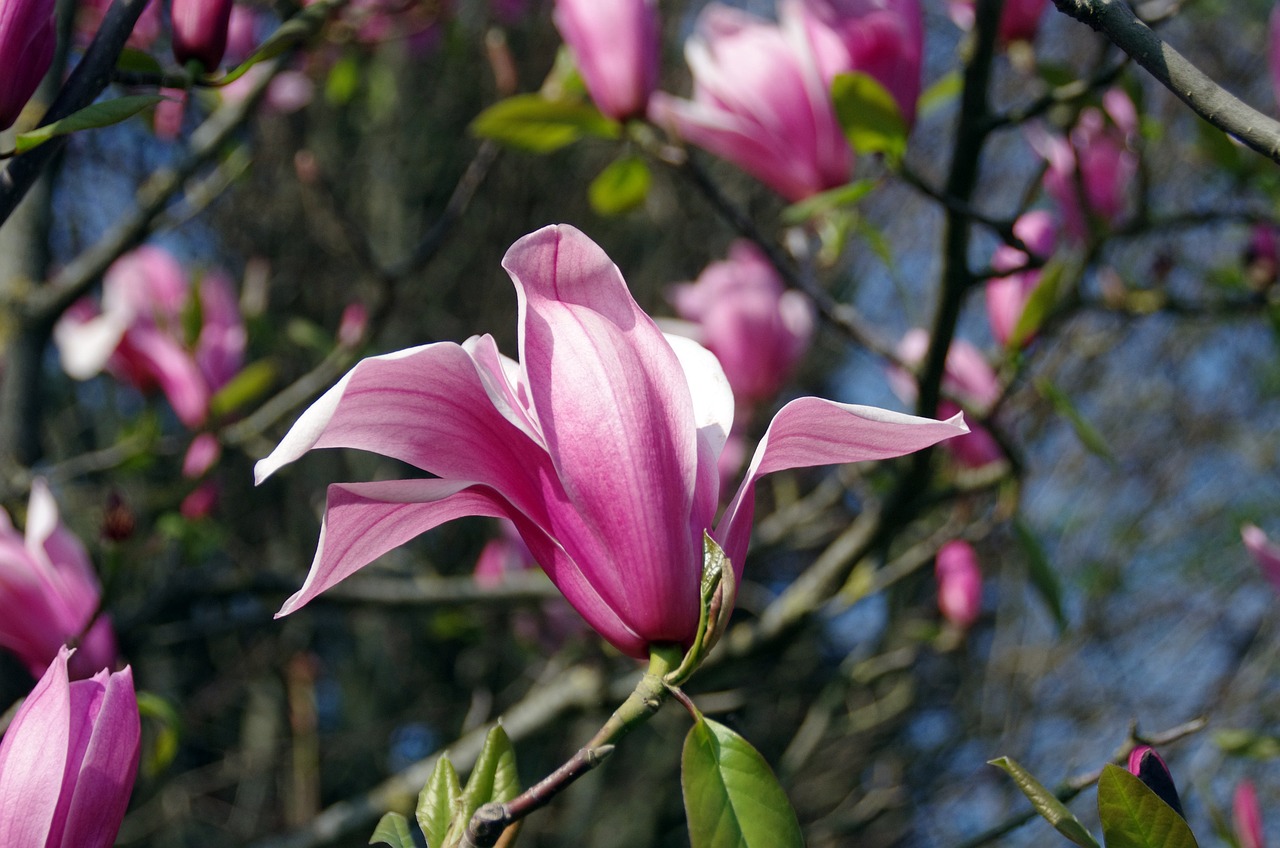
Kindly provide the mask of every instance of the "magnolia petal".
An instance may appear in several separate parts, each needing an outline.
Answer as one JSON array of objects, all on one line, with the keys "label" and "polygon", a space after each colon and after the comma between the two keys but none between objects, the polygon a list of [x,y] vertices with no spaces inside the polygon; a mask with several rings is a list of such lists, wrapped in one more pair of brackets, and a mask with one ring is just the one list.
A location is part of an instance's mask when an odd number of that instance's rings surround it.
[{"label": "magnolia petal", "polygon": [[693,526],[709,527],[719,502],[719,460],[733,425],[734,413],[734,397],[725,373],[715,355],[701,345],[687,337],[667,334],[667,340],[676,354],[687,380],[694,405],[694,414],[698,437],[698,479],[696,487]]},{"label": "magnolia petal", "polygon": [[188,427],[195,427],[201,424],[207,415],[210,396],[208,384],[192,356],[172,337],[155,328],[135,327],[128,332],[119,351],[128,361],[127,370],[139,369],[138,378],[153,380],[159,385],[179,419]]},{"label": "magnolia petal", "polygon": [[67,675],[68,649],[62,648],[18,711],[0,743],[0,829],[0,844],[18,846],[43,846],[48,840],[62,788],[70,724],[71,694]]},{"label": "magnolia petal", "polygon": [[54,326],[53,337],[59,353],[62,366],[68,375],[77,380],[87,380],[101,372],[119,345],[128,327],[117,315],[104,314],[81,321],[70,312]]},{"label": "magnolia petal", "polygon": [[296,611],[322,592],[335,585],[388,551],[445,522],[465,516],[508,517],[512,509],[489,490],[468,481],[421,479],[330,485],[316,554],[309,573],[301,589],[286,601],[275,617],[280,617]]},{"label": "magnolia petal", "polygon": [[830,464],[885,459],[911,453],[969,431],[960,414],[944,422],[872,407],[838,403],[814,397],[803,397],[790,402],[777,413],[758,445],[743,483],[718,524],[715,535],[740,576],[749,539],[754,506],[754,484],[761,476],[780,470]]},{"label": "magnolia petal", "polygon": [[637,630],[649,634],[691,633],[697,619],[697,590],[700,568],[700,535],[690,529],[698,462],[694,406],[681,364],[661,331],[633,300],[618,269],[595,243],[572,226],[547,227],[517,241],[502,261],[518,290],[521,358],[535,413],[567,502],[547,503],[548,531],[578,563],[591,563],[591,582],[612,607]]}]

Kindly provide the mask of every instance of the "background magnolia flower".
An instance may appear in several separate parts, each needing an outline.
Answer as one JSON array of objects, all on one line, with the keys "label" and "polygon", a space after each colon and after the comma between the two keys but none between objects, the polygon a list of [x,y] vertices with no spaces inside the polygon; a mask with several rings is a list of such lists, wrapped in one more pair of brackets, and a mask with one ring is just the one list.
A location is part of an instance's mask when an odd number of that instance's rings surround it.
[{"label": "background magnolia flower", "polygon": [[982,599],[982,577],[975,551],[969,543],[962,540],[956,540],[944,544],[937,553],[935,567],[939,610],[947,620],[962,630],[967,630],[980,616]]},{"label": "background magnolia flower", "polygon": [[1238,784],[1233,796],[1233,823],[1236,836],[1239,841],[1239,848],[1265,848],[1262,820],[1256,790],[1252,782],[1245,779]]},{"label": "background magnolia flower", "polygon": [[[1007,44],[1016,41],[1032,41],[1036,37],[1040,21],[1046,8],[1049,4],[1049,0],[1005,0],[1002,9],[997,36],[1000,43]],[[975,21],[975,0],[947,0],[947,11],[953,22],[963,30],[968,31],[973,28]]]},{"label": "background magnolia flower", "polygon": [[[981,352],[963,339],[954,339],[948,352],[942,384],[943,393],[959,399],[973,410],[987,411],[999,397],[1000,388],[997,376]],[[963,466],[977,468],[1004,458],[1004,452],[991,434],[981,426],[973,426],[969,433],[946,441],[944,446]],[[927,353],[929,338],[927,332],[920,328],[913,328],[904,335],[898,346],[897,355],[907,366],[916,367],[922,364]],[[892,368],[888,374],[891,389],[906,403],[914,403],[917,396],[917,386],[914,376],[898,368]],[[949,417],[960,413],[960,406],[944,396],[938,403],[938,414]]]},{"label": "background magnolia flower", "polygon": [[172,26],[172,45],[175,58],[182,65],[192,60],[199,62],[206,72],[214,72],[221,62],[227,46],[229,21],[232,9],[232,0],[173,0],[170,14]]},{"label": "background magnolia flower", "polygon": [[112,674],[104,670],[88,680],[68,681],[69,649],[60,650],[13,719],[0,744],[0,844],[13,848],[109,848],[115,841],[136,777],[140,748],[140,720],[130,667]]},{"label": "background magnolia flower", "polygon": [[101,615],[88,627],[99,608],[101,589],[84,546],[60,521],[57,506],[44,480],[37,479],[32,486],[24,536],[16,532],[7,513],[0,507],[0,645],[17,655],[34,677],[42,674],[63,646],[84,634],[71,664],[71,676],[81,678],[115,665],[118,657],[114,631],[108,617]]},{"label": "background magnolia flower", "polygon": [[413,464],[435,478],[331,485],[318,550],[305,584],[280,610],[286,615],[387,551],[448,520],[470,514],[509,518],[542,568],[586,621],[622,652],[643,658],[653,643],[690,643],[698,620],[704,532],[712,532],[741,575],[753,512],[755,480],[781,469],[899,456],[965,431],[963,425],[804,397],[782,408],[761,440],[742,485],[717,523],[718,460],[733,418],[733,397],[714,355],[688,339],[666,336],[634,302],[619,271],[597,245],[571,226],[541,229],[515,243],[502,262],[518,289],[520,362],[504,358],[487,334],[461,344],[437,343],[364,360],[302,415],[276,449],[255,467],[258,482],[314,447],[363,448]]},{"label": "background magnolia flower", "polygon": [[556,0],[554,15],[555,23],[572,55],[588,92],[602,113],[617,120],[643,116],[658,79],[661,29],[656,0]]},{"label": "background magnolia flower", "polygon": [[[157,40],[163,29],[160,0],[148,0],[132,31],[127,43],[128,47],[145,51]],[[78,41],[86,46],[95,35],[103,18],[111,4],[112,0],[81,0],[77,4],[76,28]]]},{"label": "background magnolia flower", "polygon": [[1271,542],[1265,532],[1258,527],[1250,524],[1242,527],[1241,533],[1246,548],[1252,556],[1265,577],[1280,591],[1280,545]]},{"label": "background magnolia flower", "polygon": [[1095,217],[1109,225],[1117,222],[1126,210],[1130,188],[1137,173],[1138,157],[1132,146],[1138,135],[1138,116],[1132,100],[1120,89],[1109,89],[1102,97],[1102,108],[1088,107],[1082,111],[1067,139],[1035,125],[1027,127],[1026,135],[1034,150],[1046,160],[1048,166],[1044,178],[1044,188],[1056,203],[1067,231],[1081,241],[1089,235],[1089,217]]},{"label": "background magnolia flower", "polygon": [[814,328],[813,310],[807,298],[799,292],[787,291],[780,277],[761,251],[752,243],[741,239],[732,245],[727,259],[709,264],[694,283],[674,286],[669,295],[678,315],[696,324],[694,339],[716,355],[737,401],[748,404],[769,400],[781,389],[808,348]]},{"label": "background magnolia flower", "polygon": [[[993,335],[1001,345],[1008,345],[1031,295],[1040,281],[1041,269],[1030,269],[992,278],[986,282],[985,295],[988,319]],[[1044,210],[1035,210],[1020,216],[1013,226],[1014,234],[1041,260],[1046,259],[1054,252],[1056,240],[1056,224],[1051,214]],[[997,271],[1011,271],[1025,267],[1029,259],[1025,253],[1009,245],[1001,244],[994,253],[990,264]],[[1022,343],[1031,341],[1028,337]]]},{"label": "background magnolia flower", "polygon": [[[205,273],[194,294],[187,276],[174,257],[158,247],[144,246],[120,258],[106,271],[101,313],[85,300],[66,312],[55,328],[54,336],[65,371],[75,379],[88,379],[106,367],[119,378],[144,391],[158,386],[165,394],[180,420],[189,427],[199,426],[207,416],[210,397],[237,373],[243,362],[246,334],[230,280],[218,272]],[[188,326],[194,314],[202,321],[198,329]],[[198,296],[198,309],[191,301]]]},{"label": "background magnolia flower", "polygon": [[0,130],[4,130],[13,124],[51,66],[57,39],[55,24],[56,0],[0,0],[0,105]]}]

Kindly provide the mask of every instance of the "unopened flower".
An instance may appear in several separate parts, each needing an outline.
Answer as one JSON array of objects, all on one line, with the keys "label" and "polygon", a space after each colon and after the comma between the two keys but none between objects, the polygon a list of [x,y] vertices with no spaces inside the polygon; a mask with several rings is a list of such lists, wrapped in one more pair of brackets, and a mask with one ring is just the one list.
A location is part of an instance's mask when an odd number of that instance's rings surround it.
[{"label": "unopened flower", "polygon": [[1180,816],[1185,818],[1178,794],[1171,774],[1166,764],[1157,752],[1149,746],[1141,745],[1134,749],[1130,754],[1127,765],[1128,770],[1137,777]]},{"label": "unopened flower", "polygon": [[762,252],[751,242],[739,241],[732,246],[727,259],[709,264],[694,283],[673,287],[670,297],[678,315],[697,325],[695,339],[717,356],[737,401],[747,404],[770,400],[782,387],[809,346],[814,327],[812,307],[803,293],[786,291],[782,280]]},{"label": "unopened flower", "polygon": [[178,63],[184,65],[191,61],[199,62],[207,73],[217,69],[226,50],[230,17],[232,9],[232,0],[173,0],[171,7],[172,37],[173,52]]},{"label": "unopened flower", "polygon": [[0,131],[13,124],[51,66],[57,39],[55,15],[56,0],[0,0],[0,101]]},{"label": "unopened flower", "polygon": [[0,843],[11,848],[109,848],[114,844],[136,777],[140,748],[140,718],[130,667],[113,674],[104,669],[87,680],[69,680],[67,671],[72,652],[62,647],[18,711],[0,743]]},{"label": "unopened flower", "polygon": [[1233,798],[1233,824],[1240,848],[1265,848],[1262,820],[1256,791],[1252,782],[1244,780],[1237,785]]},{"label": "unopened flower", "polygon": [[[127,46],[134,49],[145,51],[157,40],[163,28],[160,9],[161,5],[160,0],[145,0],[145,5],[135,24],[127,42]],[[81,0],[77,4],[76,30],[78,41],[86,46],[95,35],[113,0]]]},{"label": "unopened flower", "polygon": [[962,630],[968,629],[980,616],[982,596],[982,577],[975,551],[970,544],[961,539],[945,543],[937,552],[935,570],[939,609],[947,620]]},{"label": "unopened flower", "polygon": [[101,312],[85,300],[66,312],[53,331],[65,371],[75,379],[89,379],[104,368],[143,391],[158,387],[163,391],[181,422],[192,428],[204,422],[213,393],[229,382],[241,367],[247,338],[230,280],[216,271],[204,274],[195,293],[185,272],[174,257],[160,248],[144,246],[120,258],[106,271]]},{"label": "unopened flower", "polygon": [[1265,532],[1258,527],[1250,524],[1242,527],[1241,534],[1246,548],[1252,556],[1265,577],[1280,591],[1280,546],[1270,541]]},{"label": "unopened flower", "polygon": [[617,120],[643,116],[658,79],[661,30],[656,0],[555,0],[554,20],[577,66],[589,94],[602,113]]},{"label": "unopened flower", "polygon": [[[1020,250],[1008,245],[1000,245],[993,255],[991,265],[998,272],[1012,272],[987,281],[985,291],[988,319],[993,335],[1000,344],[1007,345],[1012,337],[1029,299],[1039,283],[1041,276],[1041,270],[1025,268],[1031,258]],[[1054,252],[1056,238],[1056,226],[1051,214],[1043,210],[1035,210],[1022,215],[1013,225],[1014,234],[1030,249],[1037,259],[1044,260]],[[1022,343],[1030,341],[1027,337]]]},{"label": "unopened flower", "polygon": [[734,404],[724,373],[710,352],[688,339],[665,336],[632,298],[618,269],[597,245],[576,229],[564,225],[544,228],[516,242],[502,263],[517,286],[520,362],[502,356],[490,335],[473,337],[462,344],[436,343],[364,360],[302,415],[275,450],[255,467],[258,482],[314,447],[347,447],[367,449],[417,466],[432,478],[331,485],[316,558],[302,589],[287,601],[279,614],[287,614],[389,550],[446,521],[469,514],[509,518],[542,568],[586,621],[622,652],[644,658],[654,643],[690,644],[697,627],[704,533],[712,533],[740,576],[750,534],[756,480],[782,469],[899,456],[966,431],[959,419],[943,422],[807,397],[783,406],[761,440],[742,484],[717,523],[718,459],[730,429]]},{"label": "unopened flower", "polygon": [[24,534],[18,534],[6,512],[0,507],[0,646],[13,652],[35,677],[41,675],[63,646],[77,639],[80,647],[70,664],[73,677],[86,677],[117,662],[117,645],[111,622],[105,615],[97,615],[101,599],[100,587],[85,547],[61,522],[57,506],[44,480],[37,479],[32,486]]}]

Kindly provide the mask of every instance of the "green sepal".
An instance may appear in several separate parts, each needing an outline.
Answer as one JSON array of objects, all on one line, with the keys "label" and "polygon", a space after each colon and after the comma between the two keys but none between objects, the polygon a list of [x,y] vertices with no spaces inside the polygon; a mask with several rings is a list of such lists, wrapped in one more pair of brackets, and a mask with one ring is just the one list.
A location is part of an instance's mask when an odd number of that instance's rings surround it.
[{"label": "green sepal", "polygon": [[643,204],[648,194],[652,180],[651,172],[643,159],[635,156],[623,156],[610,164],[590,183],[588,190],[588,198],[591,206],[598,213],[605,216],[615,216],[630,211]]},{"label": "green sepal", "polygon": [[93,104],[61,119],[15,136],[15,153],[22,154],[56,137],[83,130],[99,128],[117,124],[162,101],[172,99],[159,95],[129,95]]},{"label": "green sepal", "polygon": [[586,136],[616,139],[621,135],[621,125],[605,116],[592,104],[586,102],[549,100],[538,94],[523,94],[504,99],[487,108],[476,117],[469,128],[473,135],[491,139],[507,146],[542,154],[553,152]]},{"label": "green sepal", "polygon": [[906,152],[908,127],[891,93],[879,82],[863,72],[837,74],[832,82],[831,94],[840,126],[851,146],[859,154],[883,153],[890,164],[895,165]]},{"label": "green sepal", "polygon": [[384,844],[396,848],[415,848],[407,817],[397,812],[387,812],[379,821],[367,844]]},{"label": "green sepal", "polygon": [[441,848],[448,834],[453,807],[461,795],[462,791],[457,773],[447,754],[441,754],[431,774],[419,795],[416,811],[416,818],[429,848]]},{"label": "green sepal", "polygon": [[704,531],[704,560],[700,588],[699,620],[693,643],[676,669],[665,676],[664,681],[673,686],[680,686],[688,679],[718,642],[727,626],[734,607],[736,596],[736,577],[731,563],[718,543]]},{"label": "green sepal", "polygon": [[802,848],[804,840],[796,815],[786,795],[764,758],[742,737],[719,723],[700,717],[688,733],[682,751],[682,788],[692,848]]},{"label": "green sepal", "polygon": [[1196,840],[1186,821],[1137,777],[1126,770],[1109,763],[1104,768],[1098,783],[1098,811],[1107,848],[1199,848]]},{"label": "green sepal", "polygon": [[1002,757],[988,762],[1003,770],[1013,778],[1018,787],[1031,802],[1036,811],[1052,825],[1062,835],[1083,848],[1100,848],[1099,843],[1088,830],[1058,798],[1012,758]]}]

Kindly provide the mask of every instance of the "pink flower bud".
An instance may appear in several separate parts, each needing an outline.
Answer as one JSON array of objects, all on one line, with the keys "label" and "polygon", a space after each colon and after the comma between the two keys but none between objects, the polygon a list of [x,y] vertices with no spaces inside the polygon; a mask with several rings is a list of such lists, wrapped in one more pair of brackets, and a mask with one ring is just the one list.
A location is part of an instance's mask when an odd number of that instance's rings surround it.
[{"label": "pink flower bud", "polygon": [[195,479],[204,475],[220,459],[221,446],[216,436],[210,433],[201,433],[194,438],[184,458],[182,470],[183,476],[189,479]]},{"label": "pink flower bud", "polygon": [[1138,778],[1177,813],[1185,818],[1176,787],[1168,767],[1158,753],[1151,746],[1140,745],[1131,752],[1127,766],[1128,770]]},{"label": "pink flower bud", "polygon": [[574,58],[588,92],[602,113],[618,121],[643,115],[657,82],[660,44],[660,25],[655,0],[556,0],[554,15],[555,23]]},{"label": "pink flower bud", "polygon": [[69,681],[67,668],[72,653],[65,647],[59,651],[17,713],[0,743],[0,845],[48,848],[110,848],[122,822],[137,773],[140,748],[140,718],[130,668],[112,674],[104,669],[87,680]]},{"label": "pink flower bud", "polygon": [[70,663],[73,677],[86,677],[103,668],[113,666],[117,660],[116,640],[110,620],[105,616],[94,618],[100,604],[101,589],[84,546],[60,521],[56,503],[44,481],[37,478],[32,487],[24,535],[18,534],[4,510],[0,508],[0,646],[13,652],[35,677],[41,674],[63,646],[79,638],[80,649]]},{"label": "pink flower bud", "polygon": [[[1005,0],[1001,14],[997,36],[1000,43],[1006,45],[1015,41],[1033,41],[1037,33],[1039,24],[1049,0]],[[963,30],[968,31],[972,29],[975,23],[974,0],[947,0],[947,11],[954,23]]]},{"label": "pink flower bud", "polygon": [[938,589],[938,605],[943,616],[951,623],[963,630],[968,629],[977,619],[981,613],[982,579],[975,551],[969,543],[958,540],[945,543],[937,553],[935,571]]},{"label": "pink flower bud", "polygon": [[55,24],[55,0],[0,0],[0,101],[0,131],[13,124],[51,66],[57,39]]},{"label": "pink flower bud", "polygon": [[199,62],[207,73],[217,69],[226,50],[229,22],[232,6],[231,0],[172,0],[171,17],[173,29],[173,53],[178,62],[183,65],[192,60]]},{"label": "pink flower bud", "polygon": [[346,307],[342,314],[337,334],[338,345],[348,349],[353,349],[361,344],[367,330],[368,322],[368,311],[364,304],[357,302],[353,302]]},{"label": "pink flower bud", "polygon": [[[159,36],[162,29],[160,10],[161,3],[156,0],[149,0],[138,19],[127,42],[127,47],[145,51],[152,45]],[[86,46],[95,35],[113,0],[82,0],[77,5],[76,29],[78,42]]]},{"label": "pink flower bud", "polygon": [[1233,800],[1233,817],[1235,832],[1241,848],[1265,848],[1261,815],[1256,791],[1253,783],[1245,779],[1237,785]]},{"label": "pink flower bud", "polygon": [[[1032,293],[1040,282],[1040,269],[1018,271],[999,277],[994,277],[987,282],[985,291],[988,319],[993,335],[1000,344],[1008,345]],[[1016,221],[1013,228],[1014,233],[1033,253],[1038,259],[1047,259],[1054,251],[1056,239],[1056,225],[1051,214],[1043,210],[1036,210],[1025,214]],[[993,255],[991,265],[997,271],[1014,271],[1027,265],[1029,258],[1025,253],[1008,245],[1001,245]]]},{"label": "pink flower bud", "polygon": [[1280,591],[1280,547],[1270,541],[1264,531],[1253,525],[1245,525],[1242,529],[1242,537],[1246,548],[1252,556],[1265,577]]}]

